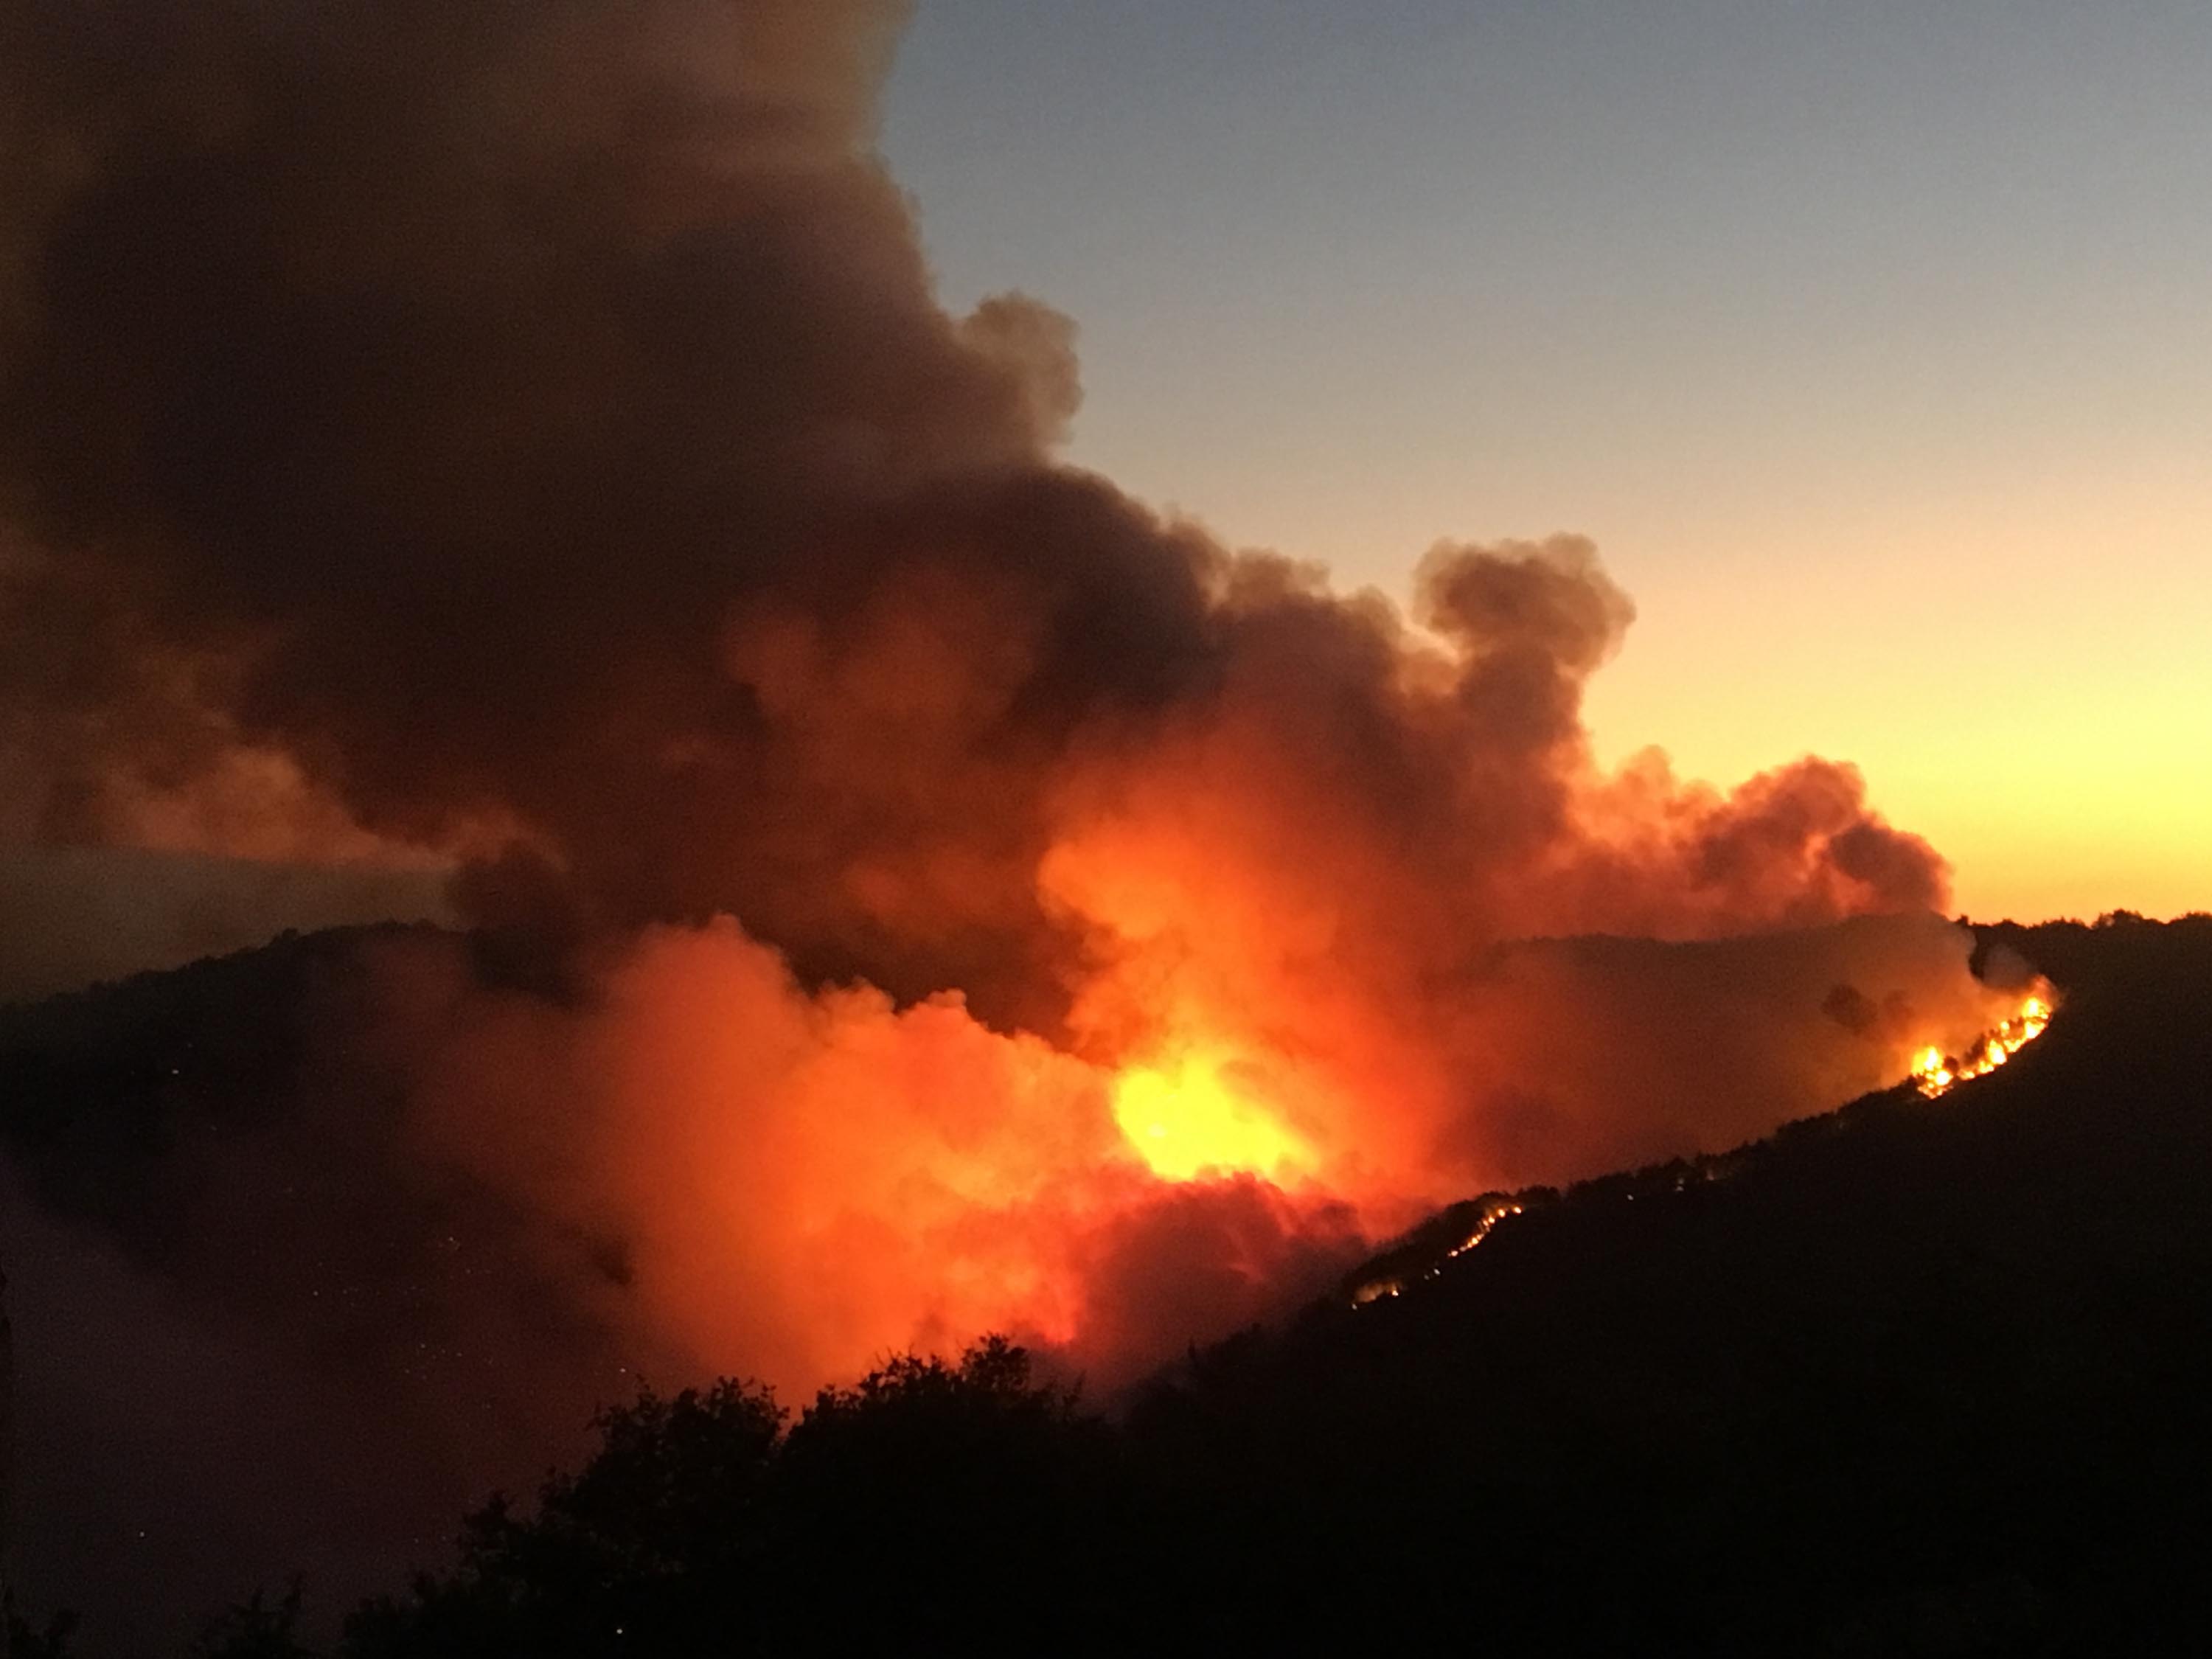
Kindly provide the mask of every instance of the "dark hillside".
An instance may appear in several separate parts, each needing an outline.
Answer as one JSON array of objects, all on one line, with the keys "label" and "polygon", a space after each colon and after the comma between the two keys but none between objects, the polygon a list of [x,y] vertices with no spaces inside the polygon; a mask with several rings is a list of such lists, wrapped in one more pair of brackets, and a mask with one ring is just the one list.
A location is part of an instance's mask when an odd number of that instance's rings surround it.
[{"label": "dark hillside", "polygon": [[1303,1632],[1425,1642],[1449,1630],[1552,1650],[1905,1653],[2205,1651],[2212,1620],[2212,921],[1990,931],[2051,972],[2068,1000],[2051,1032],[2002,1072],[1930,1103],[1902,1088],[1790,1128],[1744,1153],[1594,1182],[1501,1222],[1481,1245],[1395,1297],[1316,1310],[1291,1332],[1211,1352],[1139,1412],[1133,1431],[1191,1522],[1191,1594]]},{"label": "dark hillside", "polygon": [[524,1482],[576,1447],[592,1405],[631,1389],[638,1361],[574,1286],[596,1281],[617,1297],[594,1239],[550,1238],[489,1185],[422,1155],[407,1133],[401,1060],[375,1034],[372,977],[378,952],[451,945],[434,930],[383,927],[286,938],[258,950],[0,1012],[0,1253],[18,1351],[14,1561],[27,1596],[86,1610],[85,1650],[94,1656],[173,1650],[194,1617],[225,1596],[303,1571],[321,1595],[344,1599],[391,1581],[410,1559],[436,1559],[453,1516],[492,1484]]},{"label": "dark hillside", "polygon": [[[404,934],[406,929],[362,928],[284,937],[264,947],[0,1011],[0,1149],[43,1200],[63,1215],[100,1224],[140,1254],[159,1258],[170,1249],[196,1199],[216,1177],[228,1144],[296,1116],[302,1070],[312,1062],[311,1020],[342,997],[364,940]],[[389,1117],[398,1103],[371,1084],[352,1096],[371,1121]]]},{"label": "dark hillside", "polygon": [[[2057,981],[2064,1000],[2051,1030],[2001,1071],[1931,1102],[1900,1087],[1729,1154],[1448,1211],[1284,1329],[1198,1352],[1105,1425],[993,1348],[953,1370],[904,1360],[791,1421],[744,1389],[654,1402],[601,1419],[605,1446],[580,1475],[472,1522],[456,1568],[355,1618],[346,1659],[877,1651],[2086,1655],[2212,1651],[2212,917],[2163,926],[2120,920],[1984,932]],[[550,1377],[589,1378],[590,1333],[545,1328],[487,1374],[472,1274],[501,1262],[505,1223],[489,1197],[398,1166],[348,1228],[340,1267],[398,1288],[386,1314],[323,1304],[332,1267],[240,1243],[224,1148],[240,1127],[283,1116],[289,1069],[332,1064],[296,1022],[343,1033],[357,951],[315,940],[0,1018],[9,1085],[0,1142],[51,1206],[125,1241],[136,1261],[207,1299],[291,1309],[302,1352],[353,1356],[359,1440],[289,1484],[338,1494],[374,1470],[392,1504],[380,1518],[331,1504],[289,1532],[239,1533],[252,1485],[210,1483],[197,1528],[225,1542],[223,1591],[281,1583],[319,1537],[436,1559],[435,1535],[392,1531],[468,1472],[407,1398],[447,1395],[465,1372],[485,1400],[549,1406]],[[386,1080],[365,1050],[339,1056],[348,1111],[246,1138],[302,1171],[380,1152],[374,1126]],[[118,1632],[131,1559],[113,1551],[106,1574],[82,1579],[88,1631]],[[147,1206],[134,1158],[208,1172],[167,1210]],[[310,1578],[322,1629],[350,1598],[342,1570]],[[407,1360],[406,1330],[449,1330],[452,1351]],[[332,1201],[264,1182],[276,1238],[285,1206]],[[121,1479],[87,1438],[87,1483]],[[1355,1306],[1352,1291],[1387,1277],[1404,1288]],[[83,1527],[72,1559],[108,1560]],[[46,1445],[50,1514],[63,1454]],[[211,1250],[225,1272],[182,1271]],[[1479,1248],[1448,1255],[1491,1217]]]},{"label": "dark hillside", "polygon": [[385,926],[286,935],[264,947],[0,1011],[0,1160],[58,1221],[85,1229],[145,1272],[176,1282],[180,1294],[284,1326],[299,1346],[327,1351],[354,1367],[388,1347],[419,1369],[424,1342],[442,1346],[456,1315],[482,1311],[458,1286],[489,1277],[495,1260],[510,1292],[529,1275],[523,1220],[495,1191],[422,1154],[407,1138],[405,1040],[392,1035],[389,1001],[376,991],[380,953],[452,949],[455,936],[428,926]]},{"label": "dark hillside", "polygon": [[[1115,1434],[975,1384],[956,1440],[896,1375],[811,1416],[779,1450],[738,1434],[750,1543],[687,1526],[681,1504],[653,1521],[645,1562],[616,1566],[601,1593],[530,1564],[576,1547],[569,1489],[549,1486],[540,1521],[476,1552],[465,1572],[358,1622],[348,1659],[479,1654],[688,1655],[718,1643],[759,1652],[2009,1655],[2202,1654],[2212,1636],[2212,1116],[2208,1116],[2212,921],[2008,933],[2063,981],[2069,1002],[2050,1032],[1999,1073],[1932,1103],[1905,1089],[1869,1098],[1723,1159],[1645,1170],[1523,1200],[1479,1245],[1424,1275],[1495,1203],[1462,1207],[1355,1279],[1406,1275],[1402,1295],[1319,1305],[1285,1333],[1217,1346],[1149,1391]],[[617,1473],[636,1452],[612,1437],[586,1480]],[[635,1551],[632,1516],[599,1556]],[[860,1563],[878,1598],[852,1597]]]}]

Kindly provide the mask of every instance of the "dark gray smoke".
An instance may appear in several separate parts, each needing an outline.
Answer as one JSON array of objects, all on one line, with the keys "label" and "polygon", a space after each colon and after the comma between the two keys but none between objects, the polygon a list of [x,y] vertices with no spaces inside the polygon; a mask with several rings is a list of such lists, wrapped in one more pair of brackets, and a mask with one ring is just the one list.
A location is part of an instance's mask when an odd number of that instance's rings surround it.
[{"label": "dark gray smoke", "polygon": [[[1507,881],[1572,841],[1580,684],[1614,644],[1629,610],[1584,550],[1443,550],[1431,559],[1426,602],[1461,666],[1432,684],[1392,619],[1266,562],[1242,563],[1050,457],[1077,397],[1068,323],[1018,296],[951,317],[935,301],[907,204],[872,147],[874,96],[903,7],[880,0],[412,0],[208,3],[17,0],[0,23],[0,509],[13,524],[0,574],[0,737],[19,833],[314,860],[409,849],[465,863],[460,896],[476,916],[583,931],[732,910],[812,974],[861,972],[906,995],[959,984],[999,1015],[1050,1023],[1082,957],[1080,921],[1039,904],[1036,878],[1070,768],[1137,757],[1286,660],[1307,686],[1279,740],[1389,837]],[[1882,828],[1841,773],[1809,818],[1797,787],[1737,803],[1687,872],[1630,867],[1584,882],[1576,923],[1684,908],[1595,890],[1702,883],[1697,929],[1914,905],[1941,896],[1941,869],[1923,846]]]}]

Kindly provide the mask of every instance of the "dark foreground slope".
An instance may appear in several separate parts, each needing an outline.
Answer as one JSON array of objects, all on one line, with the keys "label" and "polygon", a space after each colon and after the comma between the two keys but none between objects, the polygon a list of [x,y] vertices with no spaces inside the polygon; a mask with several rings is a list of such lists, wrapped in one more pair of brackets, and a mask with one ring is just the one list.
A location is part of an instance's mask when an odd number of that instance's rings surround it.
[{"label": "dark foreground slope", "polygon": [[1429,1644],[1448,1632],[1524,1650],[2008,1653],[2212,1651],[2212,920],[1997,931],[2061,981],[2068,1004],[2048,1035],[2003,1071],[1931,1103],[1903,1089],[1790,1129],[1709,1172],[1687,1164],[1595,1183],[1502,1223],[1481,1246],[1398,1297],[1317,1311],[1285,1335],[1222,1347],[1138,1413],[1132,1433],[1189,1528],[1190,1595],[1289,1637]]},{"label": "dark foreground slope", "polygon": [[[1318,1305],[1287,1328],[1198,1353],[1107,1425],[1029,1381],[1014,1355],[986,1349],[963,1370],[900,1364],[784,1427],[757,1392],[739,1389],[616,1413],[579,1480],[553,1482],[531,1511],[488,1510],[471,1523],[459,1566],[350,1621],[349,1659],[884,1652],[2128,1654],[2212,1651],[2212,919],[2182,923],[1990,931],[2057,979],[2067,1001],[2049,1034],[2004,1070],[1931,1103],[1905,1090],[1867,1099],[1736,1154],[1533,1195],[1474,1250],[1437,1265],[1463,1216],[1354,1279],[1405,1276],[1402,1296]],[[381,1251],[426,1236],[496,1242],[498,1216],[469,1194],[431,1188],[356,1230]],[[53,1203],[88,1217],[131,1196],[64,1182],[70,1123],[15,1113],[10,1152]],[[406,1418],[368,1416],[386,1482],[408,1484]],[[103,1216],[150,1263],[185,1236]],[[310,1266],[264,1264],[276,1292],[319,1301]],[[149,1121],[222,1139],[214,1105]],[[254,1573],[274,1584],[301,1562],[270,1541]],[[211,1493],[206,1529],[222,1532],[231,1497]],[[434,1260],[402,1274],[432,1295]],[[329,966],[302,945],[310,980]]]}]

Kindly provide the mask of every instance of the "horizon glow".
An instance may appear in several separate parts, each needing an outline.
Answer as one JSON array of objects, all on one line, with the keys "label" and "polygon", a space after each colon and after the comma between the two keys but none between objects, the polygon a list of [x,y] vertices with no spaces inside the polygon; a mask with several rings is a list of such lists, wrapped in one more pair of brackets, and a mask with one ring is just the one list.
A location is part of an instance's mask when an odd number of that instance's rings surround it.
[{"label": "horizon glow", "polygon": [[2212,14],[2167,3],[2102,10],[1972,0],[1936,14],[1864,1],[1787,12],[1717,0],[1528,9],[1390,0],[1359,15],[1296,0],[1257,25],[1226,0],[1034,14],[1006,0],[923,0],[894,74],[884,141],[954,307],[1013,286],[1066,310],[1081,329],[1086,398],[1070,456],[1242,545],[1266,545],[1401,598],[1413,562],[1436,541],[1588,533],[1640,610],[1623,653],[1593,681],[1589,714],[1604,761],[1659,745],[1681,774],[1726,785],[1810,751],[1858,765],[1879,807],[1952,860],[1955,910],[1985,918],[2212,908],[2212,477],[2197,435],[2212,425],[2212,225],[2191,181],[2212,176],[2212,113],[2187,90],[2212,71]]}]

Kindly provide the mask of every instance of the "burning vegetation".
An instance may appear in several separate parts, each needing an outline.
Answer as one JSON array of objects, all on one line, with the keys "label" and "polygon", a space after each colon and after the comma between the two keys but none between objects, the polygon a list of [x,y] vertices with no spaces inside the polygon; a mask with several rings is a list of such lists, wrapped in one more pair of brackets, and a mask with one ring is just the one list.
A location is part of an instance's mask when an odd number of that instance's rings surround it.
[{"label": "burning vegetation", "polygon": [[[1479,1247],[1502,1221],[1526,1213],[1527,1205],[1522,1197],[1496,1197],[1477,1201],[1473,1223],[1455,1244],[1443,1251],[1442,1257],[1425,1267],[1419,1276],[1432,1279],[1440,1274],[1447,1262],[1464,1255]],[[1354,1306],[1364,1306],[1385,1297],[1401,1296],[1408,1281],[1400,1275],[1389,1274],[1364,1280],[1354,1288],[1350,1299]]]},{"label": "burning vegetation", "polygon": [[1925,1098],[1939,1098],[1959,1084],[1994,1072],[2045,1031],[2054,1013],[2053,994],[2046,982],[2039,982],[2038,988],[2023,999],[2015,1015],[1974,1040],[1960,1054],[1947,1054],[1936,1045],[1925,1046],[1915,1055],[1911,1081]]},{"label": "burning vegetation", "polygon": [[[1413,1284],[1438,1278],[1453,1261],[1480,1247],[1499,1224],[1556,1197],[1548,1188],[1492,1195],[1458,1205],[1425,1223],[1346,1283],[1345,1298],[1356,1309],[1401,1296]],[[1923,1045],[1914,1055],[1911,1082],[1924,1098],[1937,1099],[1959,1084],[1994,1072],[2045,1032],[2055,1013],[2057,993],[2050,981],[2038,975],[2009,1018],[1977,1036],[1958,1054],[1947,1054],[1939,1045]],[[1728,1153],[1676,1162],[1601,1184],[1619,1187],[1623,1200],[1656,1199],[1663,1203],[1694,1188],[1729,1181],[1757,1164],[1757,1148],[1740,1148]],[[1857,1014],[1863,998],[1831,994],[1828,1011],[1848,1019],[1881,1016]]]}]

